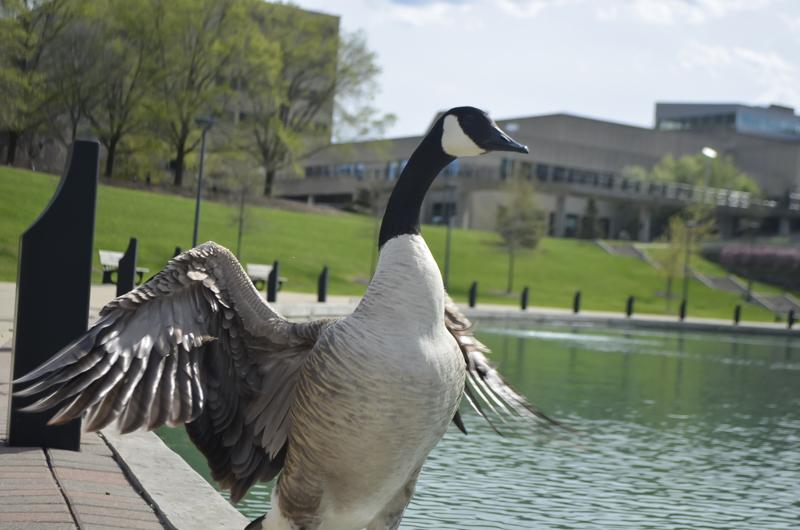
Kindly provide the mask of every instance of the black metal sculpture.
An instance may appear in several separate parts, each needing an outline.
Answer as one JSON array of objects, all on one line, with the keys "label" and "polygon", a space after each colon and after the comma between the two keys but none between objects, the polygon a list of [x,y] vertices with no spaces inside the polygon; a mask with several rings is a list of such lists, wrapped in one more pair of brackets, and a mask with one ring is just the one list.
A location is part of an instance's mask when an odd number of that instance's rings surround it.
[{"label": "black metal sculpture", "polygon": [[[12,372],[15,379],[29,372],[86,331],[88,323],[93,241],[99,158],[99,144],[94,141],[77,140],[72,146],[67,164],[67,168],[49,205],[21,237],[17,286],[17,299],[12,360]],[[12,397],[8,433],[10,446],[39,446],[75,450],[80,449],[80,421],[52,427],[45,426],[50,413],[23,413],[18,410],[34,400],[29,397]],[[42,325],[47,325],[47,332],[43,332]]]},{"label": "black metal sculpture", "polygon": [[267,283],[267,302],[277,302],[277,293],[279,286],[280,276],[279,265],[279,261],[275,260],[272,268],[268,276]]},{"label": "black metal sculpture", "polygon": [[120,296],[134,289],[135,285],[138,244],[137,238],[132,237],[126,250],[118,265],[116,296]]},{"label": "black metal sculpture", "polygon": [[323,303],[327,301],[328,280],[329,270],[326,264],[322,270],[319,276],[318,281],[318,302]]}]

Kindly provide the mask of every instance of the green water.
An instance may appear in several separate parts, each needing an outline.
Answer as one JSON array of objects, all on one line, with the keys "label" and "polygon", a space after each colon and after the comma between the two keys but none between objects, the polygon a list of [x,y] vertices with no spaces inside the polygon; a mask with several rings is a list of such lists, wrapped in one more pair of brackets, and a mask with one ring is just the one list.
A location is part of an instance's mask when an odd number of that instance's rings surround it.
[{"label": "green water", "polygon": [[[701,334],[685,335],[611,331],[594,328],[542,328],[524,330],[483,326],[478,337],[494,350],[493,360],[513,385],[541,408],[580,432],[568,435],[546,429],[499,438],[472,413],[464,417],[471,434],[463,436],[453,427],[429,457],[401,528],[474,529],[567,529],[800,529],[800,341]],[[189,444],[182,429],[158,433],[208,479],[205,461]],[[238,506],[245,515],[256,518],[268,508],[270,487],[259,485]]]}]

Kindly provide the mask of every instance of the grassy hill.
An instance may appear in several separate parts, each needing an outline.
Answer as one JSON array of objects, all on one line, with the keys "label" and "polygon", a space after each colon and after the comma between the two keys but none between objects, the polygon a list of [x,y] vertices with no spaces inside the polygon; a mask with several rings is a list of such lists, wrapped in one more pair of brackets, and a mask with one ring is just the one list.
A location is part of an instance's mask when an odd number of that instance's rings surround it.
[{"label": "grassy hill", "polygon": [[[585,309],[622,311],[628,295],[636,295],[636,312],[665,313],[667,304],[661,295],[666,283],[653,268],[637,259],[608,255],[591,242],[563,239],[545,239],[536,250],[520,254],[516,263],[515,295],[505,296],[507,257],[495,233],[457,229],[453,235],[450,290],[457,300],[465,300],[470,283],[477,279],[480,287],[479,301],[516,304],[522,287],[527,284],[531,290],[531,305],[569,308],[574,291],[581,290]],[[251,206],[242,251],[242,261],[264,263],[279,259],[290,290],[312,292],[316,289],[316,278],[324,264],[330,267],[330,294],[363,294],[373,255],[375,222],[367,217],[342,213],[302,213]],[[188,247],[191,242],[194,200],[168,195],[102,185],[99,190],[94,248],[124,250],[131,235],[139,238],[139,264],[157,272],[171,256],[175,246]],[[46,205],[57,184],[59,177],[4,167],[0,171],[0,281],[14,281],[16,277],[18,238]],[[213,240],[230,248],[236,245],[236,221],[233,207],[224,203],[203,202],[199,240]],[[708,289],[699,282],[691,281],[689,315],[730,318],[737,303],[744,303],[735,295]],[[443,264],[445,230],[441,227],[424,226],[423,233],[437,261]],[[750,320],[772,320],[770,313],[755,305],[744,305],[743,318]],[[101,270],[96,251],[94,269]],[[677,300],[670,311],[677,312]]]}]

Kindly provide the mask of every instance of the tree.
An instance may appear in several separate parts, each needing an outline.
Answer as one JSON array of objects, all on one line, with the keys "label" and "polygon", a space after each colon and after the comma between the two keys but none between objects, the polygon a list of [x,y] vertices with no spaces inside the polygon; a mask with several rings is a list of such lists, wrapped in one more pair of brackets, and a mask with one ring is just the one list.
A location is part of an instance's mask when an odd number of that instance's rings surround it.
[{"label": "tree", "polygon": [[312,15],[292,6],[259,2],[253,4],[252,15],[265,35],[279,45],[279,72],[272,83],[246,83],[246,125],[250,132],[248,150],[264,169],[264,194],[271,197],[275,174],[280,168],[288,166],[329,144],[332,132],[330,127],[331,115],[339,131],[362,135],[378,130],[391,121],[391,116],[378,117],[375,110],[368,105],[379,70],[373,53],[367,49],[363,34],[339,34],[337,19]]},{"label": "tree", "polygon": [[112,178],[118,147],[126,136],[143,128],[145,115],[141,104],[152,86],[155,74],[154,63],[151,59],[153,48],[150,41],[147,2],[124,0],[107,0],[98,4],[98,9],[92,18],[92,23],[101,30],[103,43],[97,62],[100,68],[103,81],[97,89],[96,102],[88,108],[87,113],[97,138],[106,149],[104,177]]},{"label": "tree", "polygon": [[659,270],[664,276],[666,280],[666,285],[665,296],[667,303],[667,311],[671,310],[672,295],[673,283],[675,279],[682,278],[683,274],[682,264],[681,260],[685,253],[684,246],[687,238],[685,221],[681,217],[676,215],[670,218],[667,229],[659,240],[666,244],[665,252],[655,254],[654,259],[659,266]]},{"label": "tree", "polygon": [[3,102],[0,106],[0,130],[5,130],[9,136],[5,164],[14,165],[18,146],[25,136],[30,136],[57,114],[53,109],[55,96],[50,87],[45,66],[48,54],[52,52],[56,39],[73,18],[72,9],[75,3],[68,0],[5,0],[0,7],[0,91],[3,95]]},{"label": "tree", "polygon": [[157,132],[173,151],[174,186],[182,186],[186,156],[199,146],[201,128],[194,123],[198,116],[211,114],[222,109],[226,99],[235,89],[231,84],[230,67],[236,63],[235,59],[249,52],[243,44],[254,35],[251,17],[247,16],[245,3],[237,0],[151,0],[150,7],[152,29],[153,57],[159,74],[154,81],[154,88],[148,97],[146,105]]},{"label": "tree", "polygon": [[261,178],[258,168],[254,166],[252,160],[243,153],[229,152],[223,157],[218,156],[206,161],[208,165],[210,179],[214,186],[225,191],[231,202],[235,204],[236,208],[233,216],[233,220],[237,228],[237,240],[235,250],[235,254],[239,260],[243,260],[243,237],[250,227],[252,220],[248,214],[247,203],[250,198],[257,195]]},{"label": "tree", "polygon": [[759,193],[759,186],[753,179],[736,167],[730,155],[721,155],[712,160],[701,154],[683,156],[677,159],[671,155],[666,155],[654,166],[649,170],[639,166],[627,167],[624,172],[629,177],[652,181],[677,183],[745,191],[752,193]]},{"label": "tree", "polygon": [[528,182],[521,179],[513,179],[506,185],[506,190],[511,196],[510,202],[506,205],[499,205],[497,211],[497,231],[502,238],[509,255],[509,263],[507,289],[507,293],[511,293],[513,289],[514,269],[515,256],[519,248],[535,249],[544,232],[544,213],[538,206],[535,199],[533,188]]},{"label": "tree", "polygon": [[684,278],[687,271],[683,269],[688,263],[688,257],[697,252],[701,242],[710,238],[716,229],[712,209],[704,205],[697,205],[669,218],[667,230],[660,239],[666,246],[666,252],[656,254],[655,259],[666,279],[666,288],[667,312],[671,307],[672,293],[674,280]]}]

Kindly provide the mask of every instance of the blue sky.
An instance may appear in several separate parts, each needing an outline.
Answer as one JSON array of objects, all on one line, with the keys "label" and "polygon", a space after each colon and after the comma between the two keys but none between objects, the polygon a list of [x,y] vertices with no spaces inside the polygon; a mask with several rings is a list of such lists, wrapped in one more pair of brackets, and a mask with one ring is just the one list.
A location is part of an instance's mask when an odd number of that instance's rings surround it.
[{"label": "blue sky", "polygon": [[345,31],[363,30],[381,65],[380,90],[373,103],[381,110],[398,116],[388,136],[422,134],[437,110],[465,104],[486,108],[496,118],[563,112],[651,127],[655,101],[707,101],[758,104],[778,103],[800,108],[800,0],[336,0],[297,0],[301,7],[339,15]]}]

